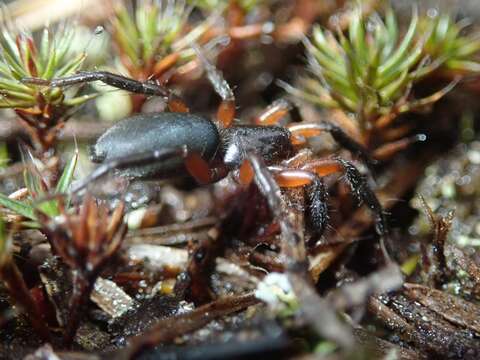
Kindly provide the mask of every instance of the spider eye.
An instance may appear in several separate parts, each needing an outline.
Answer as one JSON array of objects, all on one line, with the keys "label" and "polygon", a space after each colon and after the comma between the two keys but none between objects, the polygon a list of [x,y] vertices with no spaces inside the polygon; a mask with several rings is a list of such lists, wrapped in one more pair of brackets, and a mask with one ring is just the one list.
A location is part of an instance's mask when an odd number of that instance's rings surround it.
[{"label": "spider eye", "polygon": [[99,151],[95,145],[91,145],[93,146],[89,146],[88,149],[89,156],[92,162],[97,163],[102,163],[105,159],[107,155],[108,154],[104,151]]}]

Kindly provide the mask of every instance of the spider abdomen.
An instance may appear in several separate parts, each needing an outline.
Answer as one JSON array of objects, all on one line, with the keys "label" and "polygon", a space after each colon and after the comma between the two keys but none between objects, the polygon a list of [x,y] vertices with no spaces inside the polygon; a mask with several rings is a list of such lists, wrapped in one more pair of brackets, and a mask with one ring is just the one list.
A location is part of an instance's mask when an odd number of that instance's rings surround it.
[{"label": "spider abdomen", "polygon": [[[163,149],[178,149],[186,145],[188,152],[198,154],[208,162],[214,157],[220,142],[220,138],[217,128],[211,121],[196,115],[181,113],[156,113],[137,115],[121,120],[103,134],[91,148],[91,157],[94,162],[106,162],[118,158],[124,158]],[[183,175],[185,174],[184,160],[180,158],[174,158],[166,161],[156,162],[130,167],[120,170],[121,175],[133,178],[164,178]]]}]

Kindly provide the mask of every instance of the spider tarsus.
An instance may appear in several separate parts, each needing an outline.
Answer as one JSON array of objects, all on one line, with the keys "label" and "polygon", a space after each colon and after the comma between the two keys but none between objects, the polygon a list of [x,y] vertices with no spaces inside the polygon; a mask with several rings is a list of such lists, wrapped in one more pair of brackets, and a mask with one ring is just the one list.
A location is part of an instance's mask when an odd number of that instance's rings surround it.
[{"label": "spider tarsus", "polygon": [[315,176],[314,181],[309,185],[304,188],[306,203],[306,216],[305,220],[308,228],[312,234],[308,246],[314,246],[317,241],[323,234],[328,223],[329,219],[327,197],[328,199],[328,192],[324,182],[319,176]]},{"label": "spider tarsus", "polygon": [[325,126],[325,131],[328,131],[333,138],[338,144],[359,157],[363,161],[372,172],[374,168],[378,163],[378,160],[373,159],[366,148],[355,140],[344,131],[340,127],[329,122],[321,122],[321,126]]},{"label": "spider tarsus", "polygon": [[376,221],[375,224],[375,229],[380,238],[380,246],[383,254],[387,262],[391,262],[391,259],[388,253],[385,243],[388,239],[389,230],[385,213],[382,206],[375,193],[369,185],[366,177],[360,173],[360,171],[350,162],[346,160],[338,158],[337,161],[343,166],[347,183],[350,185],[352,192],[358,201],[366,205],[374,215]]}]

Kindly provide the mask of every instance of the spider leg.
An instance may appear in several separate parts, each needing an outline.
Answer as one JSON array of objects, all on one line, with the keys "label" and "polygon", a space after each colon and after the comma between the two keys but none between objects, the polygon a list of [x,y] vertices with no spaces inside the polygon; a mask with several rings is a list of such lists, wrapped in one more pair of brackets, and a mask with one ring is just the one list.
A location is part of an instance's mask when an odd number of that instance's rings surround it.
[{"label": "spider leg", "polygon": [[380,237],[380,246],[384,256],[387,261],[391,261],[385,245],[385,241],[388,237],[388,226],[384,211],[376,195],[369,185],[366,177],[360,173],[353,163],[339,158],[334,159],[324,159],[312,161],[304,165],[301,169],[314,172],[320,176],[325,176],[336,173],[344,173],[346,181],[349,185],[354,196],[360,203],[364,203],[374,215],[376,232]]},{"label": "spider leg", "polygon": [[327,176],[332,174],[339,173],[343,172],[343,167],[341,163],[336,159],[332,159],[329,158],[325,159],[318,159],[310,161],[304,164],[300,169],[313,172],[321,177]]},{"label": "spider leg", "polygon": [[[260,158],[252,153],[248,153],[246,158],[253,170],[255,183],[267,200],[270,210],[281,229],[283,259],[285,266],[286,274],[299,301],[304,312],[305,319],[310,321],[312,326],[320,333],[328,336],[332,336],[332,331],[311,320],[316,318],[316,312],[321,312],[329,307],[325,300],[319,297],[312,287],[312,284],[307,280],[308,268],[308,260],[299,235],[295,231],[293,226],[289,219],[285,206],[281,197],[279,185],[277,184],[271,171],[265,166]],[[341,337],[347,346],[354,340],[349,339],[345,340],[350,334],[347,330],[342,328],[342,323],[335,324],[335,317],[329,320],[329,326],[334,323],[336,328],[345,333]]]},{"label": "spider leg", "polygon": [[286,99],[282,98],[275,101],[269,106],[260,114],[254,119],[254,123],[258,125],[276,125],[284,117],[291,111],[292,107],[290,103]]},{"label": "spider leg", "polygon": [[[318,123],[302,123],[289,125],[288,128],[292,135],[292,145],[302,145],[306,142],[306,138],[317,136],[324,132],[328,132],[338,144],[354,154],[360,157],[367,165],[372,170],[377,163],[377,161],[373,159],[366,148],[351,137],[338,126],[326,121]],[[279,99],[273,103],[255,119],[255,123],[259,125],[276,125],[287,113],[292,112],[296,118],[301,119],[298,108],[286,99]]]},{"label": "spider leg", "polygon": [[221,102],[217,112],[217,119],[222,127],[227,128],[231,126],[235,117],[236,106],[233,92],[228,83],[224,78],[222,73],[209,61],[203,51],[198,46],[194,47],[197,54],[197,56],[204,68],[207,74],[208,79],[212,85],[215,91],[220,97],[222,101]]},{"label": "spider leg", "polygon": [[266,200],[274,220],[278,224],[280,228],[283,240],[282,243],[283,252],[287,255],[285,258],[285,268],[291,271],[297,271],[306,272],[306,259],[300,236],[295,232],[294,227],[289,218],[287,210],[281,195],[281,190],[274,177],[273,173],[269,170],[260,157],[248,151],[245,161],[248,162],[254,175],[253,180],[256,185]]},{"label": "spider leg", "polygon": [[254,181],[262,194],[267,200],[269,208],[276,223],[280,226],[281,232],[288,244],[288,253],[293,253],[296,257],[296,266],[303,263],[302,256],[298,252],[298,244],[300,240],[289,220],[288,214],[280,194],[280,188],[304,188],[306,201],[305,216],[306,224],[312,234],[309,245],[313,247],[315,240],[322,236],[329,220],[327,198],[328,194],[325,185],[320,177],[316,174],[310,171],[291,169],[272,166],[266,167],[257,155],[248,154],[240,170],[243,182]]},{"label": "spider leg", "polygon": [[257,23],[257,24],[244,25],[240,26],[231,27],[228,31],[229,37],[233,40],[247,40],[256,39],[265,34],[264,28],[264,24]]},{"label": "spider leg", "polygon": [[178,112],[188,112],[188,109],[184,103],[175,95],[170,90],[152,81],[142,82],[120,75],[104,71],[94,71],[90,72],[79,72],[71,76],[48,80],[37,78],[24,78],[20,80],[24,83],[56,87],[62,87],[96,81],[99,81],[116,88],[129,91],[129,92],[141,94],[149,96],[157,96],[165,98],[171,111]]},{"label": "spider leg", "polygon": [[235,26],[229,29],[228,33],[230,38],[234,40],[244,40],[257,39],[265,35],[273,37],[274,40],[284,42],[290,42],[299,40],[308,32],[308,24],[303,20],[297,17],[295,17],[285,24],[277,26],[264,26],[268,24],[262,23]]},{"label": "spider leg", "polygon": [[322,179],[316,173],[303,170],[281,169],[282,168],[269,167],[269,170],[272,171],[275,180],[280,188],[294,188],[303,187],[305,196],[305,219],[306,225],[311,232],[312,236],[308,245],[313,246],[316,240],[322,236],[328,223],[329,218],[328,213],[328,202],[327,204],[328,193],[325,185]]},{"label": "spider leg", "polygon": [[131,155],[131,156],[113,159],[107,162],[102,164],[86,177],[78,182],[74,183],[70,189],[70,193],[75,193],[86,187],[87,185],[103,176],[110,171],[117,169],[118,170],[127,168],[133,165],[140,165],[149,163],[153,161],[165,161],[165,160],[177,157],[186,157],[187,153],[187,149],[185,145],[184,147],[177,149],[165,149]]},{"label": "spider leg", "polygon": [[120,170],[153,162],[164,161],[174,158],[183,158],[188,173],[198,182],[202,184],[210,183],[226,176],[227,170],[223,168],[217,168],[211,169],[208,163],[199,155],[188,151],[187,146],[179,148],[169,148],[131,155],[127,157],[116,158],[102,164],[86,177],[72,186],[70,193],[74,193],[79,191],[86,187],[87,185],[103,176],[110,171],[115,170]]},{"label": "spider leg", "polygon": [[380,236],[384,236],[388,234],[388,228],[386,224],[386,220],[384,214],[383,209],[376,195],[369,185],[365,176],[361,174],[359,170],[350,162],[342,159],[336,159],[342,166],[344,170],[346,180],[351,188],[352,192],[358,201],[365,203],[370,210],[376,215],[378,221],[377,226],[377,231]]},{"label": "spider leg", "polygon": [[306,219],[305,217],[307,228],[313,233],[307,245],[314,246],[316,241],[322,236],[329,221],[328,202],[327,203],[328,196],[328,192],[324,181],[316,175],[314,181],[309,185],[304,188],[306,203]]},{"label": "spider leg", "polygon": [[209,163],[202,158],[199,154],[195,153],[188,153],[185,157],[185,165],[187,170],[192,177],[200,184],[207,184],[215,182],[227,176],[229,171],[226,166],[222,166],[211,168]]},{"label": "spider leg", "polygon": [[340,127],[325,121],[318,123],[311,123],[293,124],[288,127],[292,135],[292,143],[295,145],[300,145],[304,143],[306,138],[320,135],[323,132],[328,132],[338,144],[352,153],[360,157],[372,171],[378,160],[373,159],[366,148],[343,131]]},{"label": "spider leg", "polygon": [[358,200],[366,204],[367,206],[374,215],[376,220],[375,224],[376,231],[380,237],[380,247],[385,259],[391,263],[391,259],[388,253],[385,243],[389,233],[388,226],[384,211],[376,195],[369,185],[367,180],[351,162],[341,159],[336,160],[343,166],[346,180],[349,184],[354,195]]},{"label": "spider leg", "polygon": [[[307,226],[313,235],[311,239],[317,239],[322,236],[329,220],[327,199],[328,193],[324,183],[320,177],[313,172],[302,170],[291,169],[273,166],[271,166],[265,169],[270,172],[273,177],[273,181],[278,188],[294,188],[303,187],[305,192],[306,206],[305,212],[306,214],[305,220]],[[240,169],[240,179],[241,183],[246,184],[250,183],[259,170],[254,170],[250,161],[246,160],[242,165]],[[271,191],[274,185],[262,187],[267,191]],[[278,208],[278,203],[274,203],[275,199],[272,200],[271,206]],[[277,214],[277,219],[283,214]]]},{"label": "spider leg", "polygon": [[[304,165],[301,169],[314,172],[320,176],[325,176],[336,173],[344,173],[347,182],[350,186],[353,194],[358,201],[366,204],[375,214],[383,213],[381,205],[372,189],[371,189],[365,176],[361,174],[359,170],[350,162],[340,158],[333,159],[323,159],[311,161]],[[379,234],[386,234],[386,226],[380,226]]]}]

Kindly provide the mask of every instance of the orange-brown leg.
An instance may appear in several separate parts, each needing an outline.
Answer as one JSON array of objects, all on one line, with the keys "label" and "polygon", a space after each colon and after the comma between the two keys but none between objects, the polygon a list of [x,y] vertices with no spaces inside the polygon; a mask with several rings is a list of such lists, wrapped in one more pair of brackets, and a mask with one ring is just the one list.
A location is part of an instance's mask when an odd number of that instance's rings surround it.
[{"label": "orange-brown leg", "polygon": [[189,153],[185,155],[184,160],[185,166],[189,174],[200,184],[207,184],[215,182],[227,176],[229,171],[226,166],[211,167],[209,163],[205,160],[197,153]]},{"label": "orange-brown leg", "polygon": [[318,136],[323,132],[325,132],[325,127],[312,123],[304,123],[300,124],[292,124],[287,127],[292,134],[292,138],[291,140],[293,145],[301,145],[305,144],[306,140],[311,137]]},{"label": "orange-brown leg", "polygon": [[269,167],[270,171],[272,171],[276,182],[282,188],[296,188],[301,187],[304,189],[305,207],[305,224],[309,231],[310,237],[306,240],[309,246],[313,247],[322,236],[327,226],[329,219],[327,198],[328,198],[327,188],[322,180],[316,173],[304,170],[285,169]]},{"label": "orange-brown leg", "polygon": [[217,112],[217,119],[221,125],[225,128],[227,128],[231,126],[235,117],[236,107],[235,101],[233,99],[231,100],[222,100]]},{"label": "orange-brown leg", "polygon": [[366,148],[349,136],[339,127],[333,124],[326,122],[319,123],[309,123],[293,124],[287,127],[292,134],[292,145],[303,145],[306,141],[307,138],[317,136],[323,132],[328,132],[339,145],[356,155],[364,161],[369,168],[373,169],[377,161],[373,159]]},{"label": "orange-brown leg", "polygon": [[270,23],[258,23],[246,25],[230,27],[228,33],[231,39],[239,41],[246,40],[252,40],[260,38],[262,36],[271,36],[275,41],[286,42],[295,42],[300,40],[306,33],[308,29],[308,24],[303,20],[297,17],[291,20],[287,23],[282,25],[276,26]]},{"label": "orange-brown leg", "polygon": [[[305,186],[311,184],[314,180],[316,175],[310,171],[286,168],[274,166],[266,167],[266,168],[272,175],[277,185],[281,188],[296,188]],[[249,159],[245,159],[242,164],[239,170],[239,180],[242,185],[248,185],[254,180],[255,172]]]},{"label": "orange-brown leg", "polygon": [[267,35],[273,31],[265,31],[269,29],[262,23],[251,24],[247,25],[231,27],[229,28],[228,33],[231,39],[239,41],[246,40],[252,40],[260,38],[263,35]]},{"label": "orange-brown leg", "polygon": [[211,182],[212,178],[212,173],[209,165],[199,154],[195,153],[190,153],[186,155],[185,161],[185,166],[190,175],[195,178],[196,181],[201,184],[207,184]]},{"label": "orange-brown leg", "polygon": [[272,173],[279,187],[284,188],[294,188],[303,187],[312,184],[315,180],[317,176],[313,173],[308,171],[303,170],[291,169],[285,169],[274,167],[269,167],[269,169]]},{"label": "orange-brown leg", "polygon": [[313,172],[322,177],[337,173],[342,173],[343,169],[342,165],[339,163],[337,159],[317,159],[308,162],[301,167],[302,170],[309,171]]},{"label": "orange-brown leg", "polygon": [[309,23],[299,17],[295,17],[285,24],[277,26],[277,27],[272,34],[273,38],[277,41],[286,42],[291,42],[289,43],[300,41],[305,35],[308,31]]},{"label": "orange-brown leg", "polygon": [[254,171],[251,164],[250,163],[246,158],[241,165],[239,169],[239,182],[243,185],[247,185],[249,184],[253,181],[254,177]]},{"label": "orange-brown leg", "polygon": [[327,193],[326,188],[322,180],[315,174],[309,171],[276,167],[272,166],[267,168],[258,157],[250,154],[243,164],[240,170],[240,177],[245,181],[250,180],[254,180],[257,186],[266,199],[275,220],[280,226],[281,231],[291,244],[297,241],[293,232],[293,228],[288,219],[288,215],[285,210],[283,202],[280,195],[280,188],[298,188],[300,187],[305,189],[305,216],[306,224],[310,231],[311,236],[308,243],[311,247],[321,237],[328,222],[328,216]]},{"label": "orange-brown leg", "polygon": [[236,107],[234,94],[226,80],[224,79],[223,75],[207,58],[200,48],[196,47],[195,49],[198,57],[207,73],[207,76],[215,91],[221,97],[221,103],[217,112],[217,119],[219,123],[223,128],[227,128],[231,126],[235,117]]},{"label": "orange-brown leg", "polygon": [[212,168],[207,161],[202,158],[199,154],[194,153],[190,153],[186,155],[184,162],[187,170],[192,177],[200,184],[207,184],[215,182],[225,177],[228,173],[228,169],[224,166],[216,167]]},{"label": "orange-brown leg", "polygon": [[189,109],[187,105],[179,98],[175,96],[173,96],[168,99],[167,103],[168,107],[171,112],[182,113],[188,113]]},{"label": "orange-brown leg", "polygon": [[275,101],[269,106],[259,115],[254,119],[254,123],[258,125],[276,125],[283,118],[287,115],[292,108],[291,104],[285,99],[280,99]]}]

